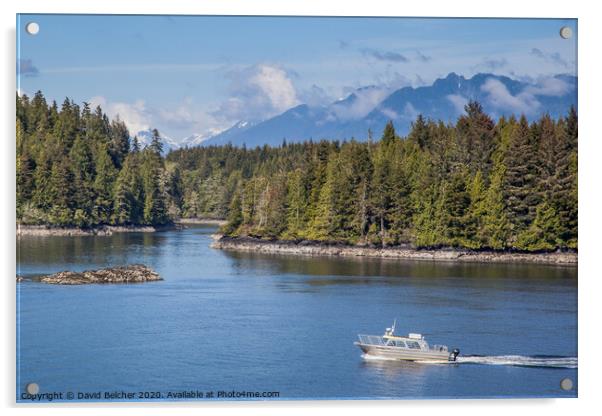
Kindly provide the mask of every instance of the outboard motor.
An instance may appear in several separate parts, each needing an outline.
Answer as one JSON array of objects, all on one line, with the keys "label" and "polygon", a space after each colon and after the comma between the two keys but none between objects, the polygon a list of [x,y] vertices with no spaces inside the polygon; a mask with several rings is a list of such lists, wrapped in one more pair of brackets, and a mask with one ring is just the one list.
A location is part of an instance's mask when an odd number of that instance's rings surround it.
[{"label": "outboard motor", "polygon": [[456,361],[457,356],[459,355],[460,351],[458,348],[455,348],[450,354],[448,360],[451,361]]}]

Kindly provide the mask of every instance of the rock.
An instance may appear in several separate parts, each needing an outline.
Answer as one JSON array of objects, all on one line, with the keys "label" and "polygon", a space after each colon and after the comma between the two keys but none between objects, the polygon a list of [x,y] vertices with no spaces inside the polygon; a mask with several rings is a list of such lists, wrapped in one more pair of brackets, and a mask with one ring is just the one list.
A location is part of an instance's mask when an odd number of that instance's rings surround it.
[{"label": "rock", "polygon": [[502,263],[530,263],[553,264],[576,266],[578,262],[578,252],[554,252],[536,253],[501,251],[476,251],[457,249],[441,249],[437,250],[415,249],[402,246],[382,248],[359,246],[348,246],[316,242],[302,241],[298,242],[288,241],[270,241],[247,237],[230,237],[215,233],[211,248],[259,253],[275,253],[299,255],[322,256],[377,257],[381,258],[438,261]]},{"label": "rock", "polygon": [[40,277],[40,281],[48,284],[69,285],[92,284],[129,283],[139,283],[143,282],[163,280],[157,273],[148,267],[143,265],[129,265],[124,266],[78,272],[63,271],[50,275]]},{"label": "rock", "polygon": [[16,233],[18,237],[27,236],[41,237],[52,236],[110,236],[114,233],[139,232],[154,232],[160,230],[169,229],[170,225],[161,227],[147,226],[107,226],[107,225],[88,228],[70,227],[57,227],[45,225],[27,225],[17,224]]}]

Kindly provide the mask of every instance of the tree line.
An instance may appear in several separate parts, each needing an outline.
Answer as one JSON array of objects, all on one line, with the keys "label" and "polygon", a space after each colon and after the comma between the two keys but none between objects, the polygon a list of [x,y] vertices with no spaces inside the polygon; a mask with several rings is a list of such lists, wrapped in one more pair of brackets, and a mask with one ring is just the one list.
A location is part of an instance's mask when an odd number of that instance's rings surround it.
[{"label": "tree line", "polygon": [[230,145],[177,149],[163,158],[161,140],[156,130],[151,144],[142,150],[120,119],[110,121],[99,106],[93,112],[85,102],[81,108],[67,98],[59,110],[55,102],[48,106],[41,92],[32,97],[17,97],[17,218],[22,223],[86,226],[105,224],[165,224],[179,217],[192,217],[228,219],[222,230],[227,235],[289,240],[310,240],[386,246],[409,244],[418,247],[459,247],[472,248],[535,250],[577,249],[577,113],[572,107],[566,116],[555,120],[546,115],[531,123],[523,116],[493,120],[477,102],[471,102],[453,125],[418,116],[406,138],[397,136],[392,122],[387,125],[380,140],[356,141],[310,141],[249,149]]},{"label": "tree line", "polygon": [[418,116],[406,138],[396,135],[393,124],[388,123],[379,141],[357,142],[324,141],[287,144],[274,148],[266,146],[249,150],[230,146],[183,149],[170,153],[167,159],[180,165],[183,181],[183,211],[185,215],[226,217],[228,221],[222,230],[227,235],[289,240],[310,240],[386,246],[409,244],[418,247],[461,247],[473,249],[513,249],[533,251],[577,248],[577,113],[573,107],[565,117],[555,120],[546,114],[532,124],[524,117],[501,118],[496,122],[475,102],[470,102],[454,125],[434,121]]},{"label": "tree line", "polygon": [[130,135],[124,123],[118,119],[110,121],[99,106],[92,110],[87,102],[81,107],[67,98],[59,108],[55,101],[49,105],[42,93],[38,91],[31,100],[27,95],[17,96],[16,105],[16,198],[17,220],[24,224],[42,224],[60,226],[90,227],[100,225],[160,225],[169,223],[180,202],[177,168],[166,166],[162,153],[162,144],[158,131],[154,130],[151,144],[142,150],[136,137],[130,140]]}]

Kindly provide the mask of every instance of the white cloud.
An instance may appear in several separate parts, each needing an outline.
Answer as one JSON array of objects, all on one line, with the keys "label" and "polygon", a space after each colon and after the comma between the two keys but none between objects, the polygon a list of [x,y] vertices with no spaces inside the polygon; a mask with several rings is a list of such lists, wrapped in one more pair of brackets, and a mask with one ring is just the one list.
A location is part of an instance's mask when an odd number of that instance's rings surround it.
[{"label": "white cloud", "polygon": [[108,116],[109,118],[113,119],[119,117],[126,125],[131,134],[134,134],[139,131],[150,129],[152,122],[152,114],[147,108],[144,100],[137,100],[133,103],[119,102],[109,102],[104,96],[95,96],[90,99],[89,102],[92,108],[93,108],[99,105]]},{"label": "white cloud", "polygon": [[269,99],[275,110],[283,111],[299,103],[295,88],[292,82],[288,77],[285,71],[279,68],[266,65],[259,65],[257,71],[250,79],[251,85],[256,85]]},{"label": "white cloud", "polygon": [[501,81],[489,77],[481,87],[482,91],[488,94],[487,98],[494,107],[504,110],[510,110],[517,113],[532,114],[540,107],[540,103],[533,94],[527,91],[523,91],[513,96]]},{"label": "white cloud", "polygon": [[528,86],[524,91],[531,94],[535,95],[544,96],[562,96],[568,93],[571,89],[571,85],[565,81],[561,79],[552,77],[539,78],[535,85]]},{"label": "white cloud", "polygon": [[446,99],[451,102],[458,114],[459,113],[460,114],[464,112],[464,108],[468,103],[469,100],[465,97],[461,95],[457,94],[451,94],[446,96]]},{"label": "white cloud", "polygon": [[272,65],[261,64],[231,71],[226,75],[230,80],[230,97],[223,101],[212,114],[216,119],[231,123],[241,120],[260,120],[276,115],[299,104],[298,93],[291,79],[291,74],[282,68]]},{"label": "white cloud", "polygon": [[386,107],[383,108],[379,110],[390,119],[396,119],[398,118],[398,114],[394,111],[393,110]]},{"label": "white cloud", "polygon": [[376,87],[366,88],[357,90],[353,93],[355,97],[350,104],[342,102],[333,104],[331,108],[338,118],[342,120],[358,119],[365,116],[377,106],[382,100],[388,96],[390,92],[389,89]]},{"label": "white cloud", "polygon": [[132,135],[150,128],[157,128],[162,132],[179,135],[189,135],[191,131],[201,132],[224,128],[214,118],[198,108],[191,98],[186,98],[178,105],[162,108],[149,107],[144,100],[139,99],[132,102],[113,102],[102,96],[96,96],[88,100],[93,108],[99,105],[110,119],[120,118],[124,122]]}]

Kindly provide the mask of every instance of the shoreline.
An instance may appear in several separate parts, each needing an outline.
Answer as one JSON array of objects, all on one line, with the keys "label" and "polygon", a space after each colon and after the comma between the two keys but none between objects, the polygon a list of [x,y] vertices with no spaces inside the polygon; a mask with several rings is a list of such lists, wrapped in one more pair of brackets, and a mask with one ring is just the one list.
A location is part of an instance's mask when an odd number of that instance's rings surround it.
[{"label": "shoreline", "polygon": [[216,225],[220,226],[226,224],[227,222],[226,220],[209,218],[181,218],[174,221],[177,224],[189,224],[212,225]]},{"label": "shoreline", "polygon": [[535,253],[485,250],[479,251],[449,248],[435,250],[431,249],[417,249],[405,247],[391,247],[383,248],[352,246],[303,241],[298,243],[291,241],[268,241],[246,237],[242,238],[228,237],[218,234],[213,234],[213,241],[210,246],[216,249],[271,254],[283,254],[309,256],[320,256],[363,257],[408,260],[461,262],[472,263],[527,263],[560,265],[577,267],[578,261],[578,252],[563,252]]},{"label": "shoreline", "polygon": [[170,229],[176,228],[178,225],[154,226],[114,226],[106,225],[87,228],[75,227],[64,227],[44,225],[29,225],[17,224],[16,231],[17,237],[26,236],[34,236],[38,237],[51,236],[110,236],[115,233],[138,232],[150,233]]}]

